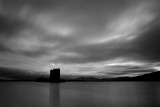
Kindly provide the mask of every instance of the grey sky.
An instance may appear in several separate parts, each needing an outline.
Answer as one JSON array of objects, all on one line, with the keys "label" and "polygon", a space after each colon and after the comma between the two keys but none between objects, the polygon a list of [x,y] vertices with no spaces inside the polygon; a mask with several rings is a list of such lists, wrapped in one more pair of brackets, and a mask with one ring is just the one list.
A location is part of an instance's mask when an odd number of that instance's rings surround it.
[{"label": "grey sky", "polygon": [[[62,74],[71,75],[104,75],[109,76],[116,75],[120,76],[127,75],[135,75],[141,74],[147,70],[154,69],[159,67],[160,55],[159,41],[160,27],[159,12],[160,2],[157,0],[1,0],[0,5],[0,67],[10,67],[22,69],[28,69],[37,72],[41,71],[47,73],[51,67],[61,67]],[[133,70],[129,67],[137,67],[140,69]],[[120,72],[117,71],[121,68]]]}]

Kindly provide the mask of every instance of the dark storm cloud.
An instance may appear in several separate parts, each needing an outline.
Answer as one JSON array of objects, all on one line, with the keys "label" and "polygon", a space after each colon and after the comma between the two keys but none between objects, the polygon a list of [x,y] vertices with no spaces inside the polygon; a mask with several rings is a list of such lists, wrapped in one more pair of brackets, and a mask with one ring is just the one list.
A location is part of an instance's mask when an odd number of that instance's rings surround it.
[{"label": "dark storm cloud", "polygon": [[149,29],[145,32],[143,33],[137,38],[131,42],[127,43],[120,44],[118,43],[108,43],[104,44],[88,45],[84,45],[69,49],[68,48],[66,52],[68,51],[70,52],[79,54],[79,56],[60,56],[59,60],[61,61],[73,63],[82,63],[95,62],[109,60],[114,58],[123,57],[128,57],[132,58],[136,60],[142,60],[150,62],[156,62],[160,60],[160,38],[160,24],[158,21],[157,24],[153,26],[149,27]]},{"label": "dark storm cloud", "polygon": [[3,44],[0,44],[0,50],[1,54],[3,52],[14,52],[12,50],[7,47]]},{"label": "dark storm cloud", "polygon": [[12,17],[6,15],[0,14],[0,36],[6,37],[10,37],[15,36],[16,33],[26,25],[25,22],[24,22],[19,19],[10,18]]},{"label": "dark storm cloud", "polygon": [[137,57],[137,60],[139,56],[136,55],[136,51],[135,53],[134,50],[131,46],[128,46],[131,44],[126,43],[128,44],[121,44],[111,43],[107,43],[105,44],[88,45],[84,46],[86,45],[84,45],[69,49],[66,50],[66,52],[69,51],[69,52],[77,54],[79,56],[59,56],[58,60],[71,63],[83,63],[96,62],[110,60],[116,58],[122,57],[126,57],[126,58],[128,57],[136,59]]},{"label": "dark storm cloud", "polygon": [[144,33],[138,38],[137,39],[134,43],[137,47],[137,53],[142,54],[140,55],[144,57],[144,59],[151,61],[159,61],[160,59],[160,41],[159,43],[160,39],[160,23],[158,22],[157,21],[156,25],[151,26],[149,30]]},{"label": "dark storm cloud", "polygon": [[50,55],[50,52],[48,48],[39,48],[38,50],[28,51],[19,51],[18,53],[25,56],[30,57],[31,57],[35,58],[44,56],[49,55]]}]

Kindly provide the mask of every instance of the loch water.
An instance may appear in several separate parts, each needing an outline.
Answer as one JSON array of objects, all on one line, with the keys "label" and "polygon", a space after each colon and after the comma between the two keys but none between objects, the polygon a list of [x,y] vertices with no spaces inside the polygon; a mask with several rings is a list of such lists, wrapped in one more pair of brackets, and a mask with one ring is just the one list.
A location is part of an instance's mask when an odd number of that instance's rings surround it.
[{"label": "loch water", "polygon": [[50,83],[30,82],[0,82],[0,107],[160,107],[160,82],[67,82],[58,84],[54,83]]}]

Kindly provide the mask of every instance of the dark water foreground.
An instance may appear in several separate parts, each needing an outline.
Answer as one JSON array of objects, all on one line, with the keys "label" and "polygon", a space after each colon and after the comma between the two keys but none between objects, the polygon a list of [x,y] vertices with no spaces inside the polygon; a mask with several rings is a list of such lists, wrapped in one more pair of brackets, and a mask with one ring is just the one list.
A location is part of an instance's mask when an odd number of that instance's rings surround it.
[{"label": "dark water foreground", "polygon": [[55,84],[46,83],[26,82],[0,82],[0,107],[160,107],[160,82],[79,82]]}]

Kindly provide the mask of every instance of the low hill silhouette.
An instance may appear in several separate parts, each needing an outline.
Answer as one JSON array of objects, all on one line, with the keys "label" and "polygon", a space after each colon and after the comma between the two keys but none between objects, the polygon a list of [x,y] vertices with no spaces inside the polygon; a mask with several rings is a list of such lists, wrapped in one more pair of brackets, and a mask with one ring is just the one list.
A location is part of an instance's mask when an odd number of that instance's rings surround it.
[{"label": "low hill silhouette", "polygon": [[101,79],[94,77],[82,77],[66,80],[69,81],[160,81],[160,73],[158,70],[157,72],[147,73],[149,74],[144,74],[139,76],[133,77],[124,77],[110,78],[101,78]]},{"label": "low hill silhouette", "polygon": [[[8,68],[0,67],[0,81],[30,81],[45,82],[49,82],[49,75],[45,75],[40,73],[28,72],[27,72],[28,70],[17,69],[13,68]],[[152,72],[150,73],[137,76],[133,77],[126,77],[128,76],[124,77],[110,78],[101,78],[94,76],[96,77],[88,76],[89,77],[84,76],[78,77],[80,76],[74,76],[76,77],[70,76],[69,75],[67,76],[61,75],[60,82],[65,82],[65,81],[71,82],[73,81],[78,82],[85,81],[83,82],[92,81],[101,81],[99,82],[108,81],[160,81],[160,72],[158,71],[154,72]]]}]

